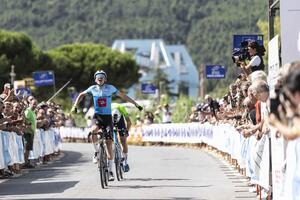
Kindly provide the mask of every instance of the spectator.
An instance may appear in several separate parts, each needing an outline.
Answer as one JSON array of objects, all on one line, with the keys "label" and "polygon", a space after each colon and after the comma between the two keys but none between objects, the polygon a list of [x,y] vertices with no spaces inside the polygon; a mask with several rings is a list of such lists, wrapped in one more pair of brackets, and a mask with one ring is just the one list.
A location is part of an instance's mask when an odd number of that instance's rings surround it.
[{"label": "spectator", "polygon": [[146,111],[145,114],[144,119],[144,123],[148,125],[152,124],[154,121],[154,116],[152,112],[148,111]]},{"label": "spectator", "polygon": [[4,84],[4,89],[2,93],[3,95],[4,93],[7,97],[9,94],[11,89],[11,85],[9,83],[5,83],[7,84]]},{"label": "spectator", "polygon": [[244,62],[240,62],[242,70],[244,71],[244,73],[248,75],[255,71],[260,70],[264,70],[265,65],[264,65],[262,57],[263,56],[265,55],[265,49],[262,45],[261,47],[257,41],[250,41],[248,45],[248,51],[251,58],[250,62],[246,65],[246,63]]},{"label": "spectator", "polygon": [[192,112],[189,117],[189,122],[199,122],[199,110],[198,112],[196,107],[192,107],[191,112],[192,110]]},{"label": "spectator", "polygon": [[209,111],[212,115],[212,116],[216,118],[216,120],[218,120],[217,113],[219,110],[220,112],[220,107],[219,103],[215,100],[209,95],[206,95],[205,98],[207,104],[210,110]]},{"label": "spectator", "polygon": [[171,123],[171,119],[172,113],[170,111],[169,105],[167,104],[165,104],[162,110],[162,123]]},{"label": "spectator", "polygon": [[29,153],[32,149],[33,151],[33,143],[34,135],[36,131],[37,125],[37,119],[36,115],[34,111],[37,105],[37,101],[35,99],[31,99],[31,101],[29,101],[29,107],[25,110],[26,128],[24,135],[25,147],[25,153],[24,155],[25,159],[25,163],[24,167],[27,168],[34,168],[34,165],[31,164],[29,160]]},{"label": "spectator", "polygon": [[287,101],[283,102],[286,109],[287,115],[289,117],[293,120],[289,123],[293,124],[292,126],[288,126],[288,125],[282,122],[283,121],[287,121],[283,119],[278,119],[274,113],[273,112],[270,116],[270,123],[277,128],[280,133],[283,134],[284,137],[289,140],[293,140],[299,137],[300,135],[300,110],[298,105],[300,104],[300,69],[298,69],[287,77],[287,82],[285,91],[285,95],[289,96]]},{"label": "spectator", "polygon": [[[72,118],[71,114],[68,114],[66,117],[65,123],[64,126],[69,127],[74,127],[75,125],[75,121],[73,117]],[[88,116],[86,122],[87,120],[87,127],[91,127],[92,125],[92,117],[90,116]]]}]

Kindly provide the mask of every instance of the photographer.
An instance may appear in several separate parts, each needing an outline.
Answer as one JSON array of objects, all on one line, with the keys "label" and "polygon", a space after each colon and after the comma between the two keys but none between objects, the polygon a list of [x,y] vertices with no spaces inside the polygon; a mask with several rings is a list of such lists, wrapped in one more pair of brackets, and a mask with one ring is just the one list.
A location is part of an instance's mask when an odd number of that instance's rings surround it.
[{"label": "photographer", "polygon": [[215,100],[209,95],[206,95],[205,98],[206,103],[207,101],[208,106],[210,109],[210,115],[211,113],[214,118],[215,116],[215,118],[218,122],[217,112],[220,111],[220,107],[219,103]]},{"label": "photographer", "polygon": [[265,65],[264,65],[262,57],[263,56],[265,55],[265,49],[264,47],[259,45],[257,41],[252,41],[248,43],[248,52],[251,58],[249,63],[246,65],[247,64],[243,61],[239,61],[241,68],[244,72],[244,73],[248,75],[255,71],[260,70],[264,70]]}]

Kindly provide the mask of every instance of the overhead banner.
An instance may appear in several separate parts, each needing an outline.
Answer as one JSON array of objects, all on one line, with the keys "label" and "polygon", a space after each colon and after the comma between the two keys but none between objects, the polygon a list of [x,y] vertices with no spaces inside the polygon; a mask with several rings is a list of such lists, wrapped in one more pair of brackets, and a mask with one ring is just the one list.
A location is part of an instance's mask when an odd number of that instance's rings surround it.
[{"label": "overhead banner", "polygon": [[235,50],[241,48],[241,46],[242,42],[251,40],[256,41],[261,45],[263,45],[263,35],[261,34],[248,34],[246,35],[233,35],[233,50]]},{"label": "overhead banner", "polygon": [[281,41],[281,52],[282,62],[283,66],[284,64],[298,60],[299,62],[300,58],[300,5],[300,1],[298,0],[281,0],[280,3],[280,13]]}]

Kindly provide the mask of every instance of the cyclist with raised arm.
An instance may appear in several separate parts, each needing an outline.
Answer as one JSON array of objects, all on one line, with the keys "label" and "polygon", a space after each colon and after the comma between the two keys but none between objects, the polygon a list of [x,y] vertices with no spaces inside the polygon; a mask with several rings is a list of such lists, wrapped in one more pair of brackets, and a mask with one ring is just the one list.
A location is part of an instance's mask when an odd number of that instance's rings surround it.
[{"label": "cyclist with raised arm", "polygon": [[112,108],[112,114],[114,126],[117,128],[117,132],[119,133],[124,157],[124,172],[128,172],[129,171],[128,158],[128,147],[127,143],[128,131],[130,130],[131,124],[132,124],[128,113],[125,107],[126,106],[120,105],[122,104],[113,103]]},{"label": "cyclist with raised arm", "polygon": [[118,96],[125,101],[129,102],[135,105],[139,110],[143,109],[139,104],[132,99],[126,95],[122,93],[116,88],[112,85],[104,83],[107,81],[107,74],[102,70],[95,72],[94,77],[96,84],[91,86],[87,89],[79,94],[72,108],[71,112],[77,112],[77,108],[83,97],[89,94],[93,96],[94,109],[93,124],[91,128],[92,140],[95,152],[93,160],[97,162],[97,155],[98,151],[97,144],[97,134],[100,129],[107,130],[109,137],[106,141],[107,143],[108,157],[109,177],[109,181],[114,181],[114,176],[112,171],[113,161],[112,138],[113,125],[112,121],[111,108],[112,96],[114,95]]}]

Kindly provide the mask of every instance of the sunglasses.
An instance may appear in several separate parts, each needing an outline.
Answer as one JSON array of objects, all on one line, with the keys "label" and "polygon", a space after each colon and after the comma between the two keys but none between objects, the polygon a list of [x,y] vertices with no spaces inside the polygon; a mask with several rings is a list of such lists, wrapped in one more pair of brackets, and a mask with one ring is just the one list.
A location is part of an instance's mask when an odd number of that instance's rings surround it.
[{"label": "sunglasses", "polygon": [[105,75],[101,74],[98,74],[98,76],[97,74],[95,78],[98,79],[105,79],[106,78]]}]

